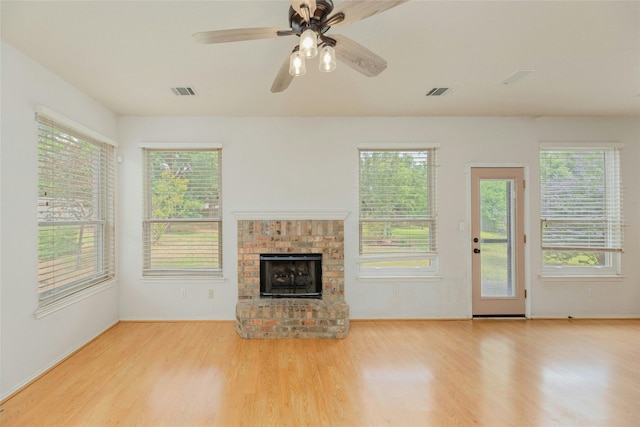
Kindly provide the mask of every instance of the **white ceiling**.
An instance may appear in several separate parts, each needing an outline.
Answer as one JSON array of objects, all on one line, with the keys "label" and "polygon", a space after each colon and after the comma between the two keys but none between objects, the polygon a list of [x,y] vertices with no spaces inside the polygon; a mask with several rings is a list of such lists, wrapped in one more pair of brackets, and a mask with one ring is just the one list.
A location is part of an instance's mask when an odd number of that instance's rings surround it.
[{"label": "white ceiling", "polygon": [[[2,39],[120,115],[311,116],[640,116],[640,1],[436,1],[414,0],[354,24],[331,28],[328,34],[344,34],[386,59],[389,67],[377,77],[365,77],[340,62],[335,73],[319,73],[314,62],[308,64],[307,75],[295,79],[287,91],[273,95],[269,88],[279,68],[297,42],[295,36],[212,45],[196,44],[190,36],[196,32],[231,28],[288,26],[288,1],[0,1]],[[499,82],[518,70],[536,70],[516,84],[504,85]],[[169,88],[175,86],[191,86],[198,92],[196,97],[176,97]],[[453,91],[442,97],[425,97],[432,87],[454,87]]]}]

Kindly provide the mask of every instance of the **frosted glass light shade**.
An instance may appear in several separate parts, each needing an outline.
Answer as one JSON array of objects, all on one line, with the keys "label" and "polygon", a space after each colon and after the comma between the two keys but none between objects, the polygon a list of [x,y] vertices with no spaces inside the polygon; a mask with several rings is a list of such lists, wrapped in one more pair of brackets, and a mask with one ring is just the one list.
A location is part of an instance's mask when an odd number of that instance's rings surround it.
[{"label": "frosted glass light shade", "polygon": [[315,31],[311,29],[307,29],[301,34],[300,39],[300,50],[307,59],[313,58],[318,55],[317,42],[317,36]]},{"label": "frosted glass light shade", "polygon": [[334,48],[330,46],[326,45],[321,49],[320,54],[319,69],[323,72],[331,72],[336,69],[335,52]]},{"label": "frosted glass light shade", "polygon": [[306,73],[305,61],[305,57],[301,53],[300,51],[296,51],[291,54],[290,59],[289,74],[295,77],[303,75]]}]

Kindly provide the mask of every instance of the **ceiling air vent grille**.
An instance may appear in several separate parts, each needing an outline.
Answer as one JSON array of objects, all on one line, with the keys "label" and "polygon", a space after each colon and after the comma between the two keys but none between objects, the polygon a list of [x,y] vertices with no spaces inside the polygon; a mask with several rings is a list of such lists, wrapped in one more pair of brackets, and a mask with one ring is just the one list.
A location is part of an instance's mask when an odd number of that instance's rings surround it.
[{"label": "ceiling air vent grille", "polygon": [[437,96],[443,96],[450,92],[453,89],[449,87],[435,87],[437,88],[433,88],[426,93],[426,96],[430,97]]},{"label": "ceiling air vent grille", "polygon": [[195,96],[196,94],[195,90],[193,88],[189,87],[172,87],[171,89],[173,93],[177,96]]}]

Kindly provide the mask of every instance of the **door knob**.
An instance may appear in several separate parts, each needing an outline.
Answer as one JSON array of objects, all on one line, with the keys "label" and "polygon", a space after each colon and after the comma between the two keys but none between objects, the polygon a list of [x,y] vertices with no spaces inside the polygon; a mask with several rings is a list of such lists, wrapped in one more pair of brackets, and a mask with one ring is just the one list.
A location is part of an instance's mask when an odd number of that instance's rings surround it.
[{"label": "door knob", "polygon": [[477,237],[473,239],[473,242],[477,243],[479,240]]},{"label": "door knob", "polygon": [[481,252],[480,249],[476,248],[474,248],[473,252],[476,253],[476,254]]}]

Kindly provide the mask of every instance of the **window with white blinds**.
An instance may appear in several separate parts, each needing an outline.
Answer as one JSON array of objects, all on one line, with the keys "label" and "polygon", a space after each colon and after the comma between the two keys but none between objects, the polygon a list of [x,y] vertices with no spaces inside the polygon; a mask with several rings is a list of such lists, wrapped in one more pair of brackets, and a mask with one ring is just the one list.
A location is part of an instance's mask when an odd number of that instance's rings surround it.
[{"label": "window with white blinds", "polygon": [[41,308],[113,278],[115,274],[114,214],[114,146],[40,112],[37,116],[38,132],[38,294]]},{"label": "window with white blinds", "polygon": [[397,275],[435,271],[435,262],[437,255],[436,163],[437,148],[428,149],[378,150],[361,149],[359,153],[359,227],[360,271],[364,274],[386,273]]},{"label": "window with white blinds", "polygon": [[587,269],[595,266],[599,271],[604,267],[615,267],[616,254],[623,250],[623,229],[622,192],[619,147],[555,147],[542,146],[540,153],[541,208],[541,242],[544,266],[552,268],[569,267]]},{"label": "window with white blinds", "polygon": [[221,248],[222,244],[220,149],[198,149],[172,150],[144,148],[145,175],[144,180],[145,195],[144,206],[144,260],[143,275],[148,276],[169,276],[173,275],[202,276],[221,276],[222,270]]}]

